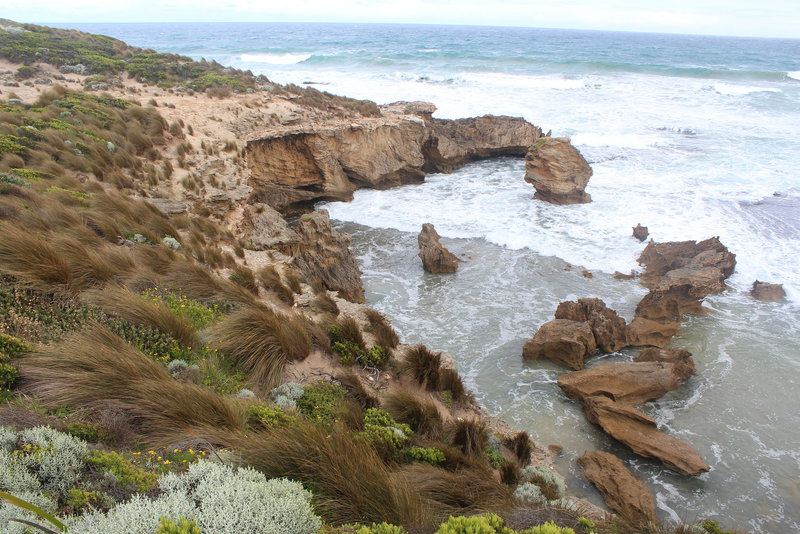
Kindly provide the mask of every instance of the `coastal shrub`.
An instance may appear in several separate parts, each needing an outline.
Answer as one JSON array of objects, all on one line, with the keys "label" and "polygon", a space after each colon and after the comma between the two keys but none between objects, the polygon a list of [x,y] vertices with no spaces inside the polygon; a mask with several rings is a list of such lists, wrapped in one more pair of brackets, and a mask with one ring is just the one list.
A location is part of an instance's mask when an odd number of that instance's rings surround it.
[{"label": "coastal shrub", "polygon": [[236,359],[241,367],[248,372],[255,383],[265,388],[271,389],[280,383],[285,365],[289,361],[306,359],[311,349],[311,340],[306,328],[304,319],[295,313],[283,314],[264,307],[251,306],[232,313],[216,324],[211,329],[219,350],[226,352]]},{"label": "coastal shrub", "polygon": [[294,303],[294,292],[284,284],[275,266],[269,265],[259,270],[257,274],[258,283],[266,290],[272,292],[277,296],[279,300],[290,306]]},{"label": "coastal shrub", "polygon": [[202,534],[202,532],[195,520],[188,520],[182,516],[177,523],[166,517],[162,517],[155,534]]},{"label": "coastal shrub", "polygon": [[384,409],[400,422],[408,424],[415,433],[432,438],[438,438],[442,431],[443,423],[437,407],[431,402],[422,400],[410,393],[398,389],[385,397],[383,403]]},{"label": "coastal shrub", "polygon": [[540,505],[546,503],[548,500],[543,494],[539,486],[530,482],[524,482],[518,485],[514,493],[516,498],[526,503],[531,504]]},{"label": "coastal shrub", "polygon": [[397,334],[391,326],[385,316],[378,311],[370,308],[366,310],[365,314],[367,319],[373,330],[373,335],[375,336],[377,344],[390,349],[396,348],[399,342],[399,338]]},{"label": "coastal shrub", "polygon": [[715,521],[711,520],[705,520],[700,525],[707,533],[712,534],[731,534],[731,533],[722,529]]},{"label": "coastal shrub", "polygon": [[[30,534],[31,531],[28,525],[11,520],[13,519],[20,519],[37,524],[44,524],[43,518],[38,511],[36,512],[21,507],[5,499],[0,499],[0,523],[3,527],[3,534]],[[29,504],[37,507],[41,510],[53,517],[56,512],[57,504],[53,499],[40,492],[13,492],[13,496]]]},{"label": "coastal shrub", "polygon": [[64,432],[74,437],[90,443],[97,443],[112,444],[114,438],[107,429],[101,425],[81,422],[69,422],[64,427]]},{"label": "coastal shrub", "polygon": [[32,392],[38,396],[43,406],[53,408],[64,405],[77,406],[87,409],[103,409],[111,405],[122,411],[133,423],[145,442],[154,443],[172,442],[184,437],[186,433],[206,428],[216,428],[232,430],[242,429],[244,422],[243,407],[234,399],[224,398],[203,387],[174,380],[163,366],[144,355],[105,328],[95,326],[73,334],[60,343],[43,347],[40,351],[27,356],[21,361],[20,374],[31,386]]},{"label": "coastal shrub", "polygon": [[344,342],[348,341],[354,344],[362,351],[366,351],[366,347],[361,330],[356,320],[349,316],[342,316],[329,328],[328,333],[332,344],[339,342]]},{"label": "coastal shrub", "polygon": [[353,365],[357,360],[361,360],[365,353],[359,348],[357,344],[349,340],[332,342],[331,346],[331,350],[338,355],[338,360],[340,364],[346,366]]},{"label": "coastal shrub", "polygon": [[382,457],[387,458],[394,457],[399,450],[410,441],[413,433],[409,426],[395,421],[388,412],[375,408],[370,408],[364,412],[363,419],[364,430],[361,435],[377,450]]},{"label": "coastal shrub", "polygon": [[297,409],[297,402],[303,395],[305,391],[304,387],[301,384],[293,382],[287,382],[277,387],[273,388],[270,393],[270,399],[279,407],[283,409]]},{"label": "coastal shrub", "polygon": [[342,387],[324,381],[320,381],[305,387],[303,395],[296,401],[297,409],[311,421],[325,428],[330,428],[337,420],[336,416],[340,406],[346,394],[346,390]]},{"label": "coastal shrub", "polygon": [[526,534],[575,534],[575,532],[572,528],[566,527],[561,527],[557,525],[553,522],[546,522],[546,523],[532,527],[523,531]]},{"label": "coastal shrub", "polygon": [[204,534],[224,534],[232,532],[290,532],[300,534],[316,534],[322,523],[311,508],[311,495],[297,483],[282,479],[268,480],[263,474],[248,468],[237,469],[204,461],[198,461],[190,466],[187,472],[179,475],[172,473],[164,475],[159,483],[160,496],[152,500],[138,494],[128,502],[117,505],[106,514],[100,513],[87,514],[71,523],[70,530],[88,534],[111,532],[123,532],[133,534],[152,534],[165,518],[180,523],[181,518],[194,520]]},{"label": "coastal shrub", "polygon": [[10,364],[0,361],[0,389],[9,389],[13,387],[17,379],[19,374],[17,369]]},{"label": "coastal shrub", "polygon": [[207,305],[199,301],[191,299],[179,292],[153,287],[141,292],[144,297],[153,301],[163,303],[175,314],[188,320],[194,329],[198,331],[208,327],[214,322],[222,316],[222,310],[218,304]]},{"label": "coastal shrub", "polygon": [[416,345],[409,348],[405,351],[404,359],[400,362],[400,369],[401,373],[408,375],[421,386],[432,391],[440,390],[440,378],[441,354],[436,352],[431,351],[423,345]]},{"label": "coastal shrub", "polygon": [[549,500],[555,500],[562,499],[565,495],[566,488],[563,480],[545,465],[538,465],[536,466],[528,466],[521,470],[520,475],[520,479],[523,483],[528,482],[536,485],[540,488],[543,495]]},{"label": "coastal shrub", "polygon": [[416,446],[412,446],[403,450],[403,457],[404,461],[409,463],[416,462],[426,463],[433,466],[439,466],[445,462],[445,455],[440,449],[434,448],[425,448]]},{"label": "coastal shrub", "polygon": [[123,456],[117,452],[111,451],[93,450],[86,458],[86,463],[113,477],[122,485],[141,493],[146,492],[156,485],[158,481],[158,474],[144,470],[135,466]]},{"label": "coastal shrub", "polygon": [[388,362],[388,354],[384,347],[380,345],[375,345],[368,351],[363,353],[358,361],[366,366],[376,368],[381,368]]},{"label": "coastal shrub", "polygon": [[505,461],[505,459],[500,451],[492,447],[484,447],[483,455],[486,460],[493,468],[497,469],[501,467]]},{"label": "coastal shrub", "polygon": [[258,425],[269,428],[285,426],[296,422],[296,417],[288,413],[278,406],[272,406],[254,405],[249,408],[247,413],[248,417],[248,426],[252,428]]},{"label": "coastal shrub", "polygon": [[480,516],[465,517],[465,516],[451,517],[439,527],[435,534],[487,534],[504,533],[503,526],[504,522],[500,517],[495,514],[488,513]]},{"label": "coastal shrub", "polygon": [[370,526],[355,524],[343,525],[339,527],[325,530],[323,534],[409,534],[403,527],[383,522],[381,523],[374,523]]}]

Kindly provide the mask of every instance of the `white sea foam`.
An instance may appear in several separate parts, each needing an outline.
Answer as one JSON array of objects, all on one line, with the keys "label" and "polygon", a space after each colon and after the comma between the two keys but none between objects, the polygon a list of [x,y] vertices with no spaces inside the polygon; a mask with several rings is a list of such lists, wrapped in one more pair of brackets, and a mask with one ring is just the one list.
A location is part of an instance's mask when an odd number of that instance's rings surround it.
[{"label": "white sea foam", "polygon": [[738,85],[722,83],[717,83],[710,85],[711,89],[722,95],[731,96],[739,96],[754,93],[766,92],[771,93],[781,93],[780,89],[769,87]]},{"label": "white sea foam", "polygon": [[788,72],[787,73],[787,77],[792,78],[790,79],[800,80],[800,71],[790,71]]},{"label": "white sea foam", "polygon": [[652,147],[662,146],[670,144],[669,139],[656,135],[648,135],[629,133],[580,133],[572,136],[571,141],[576,145],[582,145],[598,147],[616,147],[636,149],[644,149]]},{"label": "white sea foam", "polygon": [[287,65],[298,64],[311,58],[313,54],[308,53],[294,54],[292,53],[280,54],[250,53],[246,53],[240,55],[240,61],[248,63],[282,65]]}]

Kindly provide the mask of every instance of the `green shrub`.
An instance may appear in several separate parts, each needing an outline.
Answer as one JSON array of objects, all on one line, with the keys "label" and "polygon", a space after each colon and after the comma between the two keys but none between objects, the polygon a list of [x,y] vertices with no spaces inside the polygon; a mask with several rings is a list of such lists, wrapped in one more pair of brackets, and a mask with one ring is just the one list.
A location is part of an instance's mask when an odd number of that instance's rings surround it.
[{"label": "green shrub", "polygon": [[519,534],[575,534],[575,531],[571,528],[558,526],[553,522],[546,522],[546,523],[524,530]]},{"label": "green shrub", "polygon": [[396,422],[388,412],[375,408],[369,408],[364,413],[363,419],[364,429],[362,436],[371,444],[383,455],[393,455],[409,442],[413,433],[411,429],[408,425]]},{"label": "green shrub", "polygon": [[711,520],[706,520],[701,523],[701,527],[709,534],[731,534],[731,533],[722,529],[715,521]]},{"label": "green shrub", "polygon": [[485,460],[494,468],[497,469],[503,464],[505,460],[501,452],[494,448],[490,447],[486,447],[483,452]]},{"label": "green shrub", "polygon": [[70,507],[74,513],[80,514],[86,509],[92,509],[96,508],[101,504],[105,502],[107,498],[103,494],[96,491],[89,491],[76,488],[72,488],[67,491],[66,505]]},{"label": "green shrub", "polygon": [[336,422],[336,415],[343,400],[346,394],[345,388],[323,381],[321,381],[305,387],[304,393],[297,401],[297,408],[302,413],[310,420],[324,427],[329,428]]},{"label": "green shrub", "polygon": [[248,417],[248,425],[252,427],[260,425],[267,428],[271,428],[285,426],[296,422],[296,417],[287,413],[279,407],[275,406],[254,405],[249,408],[247,413]]},{"label": "green shrub", "polygon": [[65,425],[64,430],[66,433],[75,437],[91,443],[98,443],[111,444],[113,440],[111,435],[104,427],[95,424],[78,422],[72,422]]},{"label": "green shrub", "polygon": [[362,364],[370,367],[381,368],[384,366],[388,359],[387,351],[380,345],[374,345],[368,353],[363,354],[360,360]]},{"label": "green shrub", "polygon": [[403,457],[405,461],[409,463],[416,462],[426,463],[434,466],[438,466],[444,463],[446,459],[444,454],[440,449],[432,448],[426,448],[415,446],[413,446],[403,450]]},{"label": "green shrub", "polygon": [[222,312],[218,304],[206,305],[196,300],[190,299],[180,293],[158,288],[156,287],[147,290],[142,293],[145,297],[156,302],[162,302],[175,314],[189,320],[195,330],[201,330],[209,326],[222,316]]},{"label": "green shrub", "polygon": [[441,524],[436,534],[490,534],[503,533],[508,532],[503,529],[503,520],[495,514],[488,513],[484,515],[468,517],[462,516],[454,517],[450,517],[447,522]]},{"label": "green shrub", "polygon": [[105,472],[114,476],[122,485],[135,487],[137,492],[145,492],[151,489],[158,482],[158,474],[144,470],[135,466],[122,455],[113,451],[109,451],[93,450],[86,458],[87,464],[94,466]]},{"label": "green shrub", "polygon": [[339,356],[338,360],[340,364],[345,366],[352,365],[358,360],[362,359],[364,354],[358,346],[357,344],[349,340],[344,340],[342,341],[337,341],[332,343],[331,350]]},{"label": "green shrub", "polygon": [[19,375],[18,371],[15,367],[10,364],[4,363],[0,363],[0,389],[5,388],[9,389],[13,387]]},{"label": "green shrub", "polygon": [[162,517],[158,529],[154,534],[202,534],[200,529],[195,520],[188,520],[182,516],[177,523],[166,517]]},{"label": "green shrub", "polygon": [[324,530],[324,534],[408,534],[406,530],[402,527],[384,522],[378,524],[374,523],[370,526],[355,524],[349,524],[340,526],[340,527]]}]

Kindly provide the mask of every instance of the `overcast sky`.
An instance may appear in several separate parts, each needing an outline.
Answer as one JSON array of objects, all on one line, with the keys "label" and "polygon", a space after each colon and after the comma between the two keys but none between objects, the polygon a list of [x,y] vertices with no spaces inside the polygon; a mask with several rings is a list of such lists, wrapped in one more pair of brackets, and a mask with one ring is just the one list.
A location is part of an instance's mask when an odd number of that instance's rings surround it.
[{"label": "overcast sky", "polygon": [[800,38],[800,0],[517,0],[280,0],[265,0],[257,2],[249,0],[9,0],[6,7],[0,9],[0,17],[25,22],[218,22],[384,22],[436,24],[463,24],[705,34]]}]

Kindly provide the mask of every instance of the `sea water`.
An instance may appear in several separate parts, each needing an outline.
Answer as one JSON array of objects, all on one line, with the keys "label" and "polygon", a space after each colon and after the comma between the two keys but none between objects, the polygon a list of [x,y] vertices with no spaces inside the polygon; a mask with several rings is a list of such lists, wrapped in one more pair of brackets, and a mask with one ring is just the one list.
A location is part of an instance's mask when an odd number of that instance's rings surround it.
[{"label": "sea water", "polygon": [[[533,29],[440,26],[285,24],[90,24],[70,26],[118,37],[134,45],[210,59],[265,75],[275,82],[302,84],[335,93],[385,103],[398,100],[429,100],[437,105],[436,117],[455,118],[493,113],[521,116],[557,136],[569,136],[595,170],[587,188],[592,204],[555,206],[533,199],[533,189],[523,181],[524,161],[502,158],[472,164],[452,174],[428,176],[425,183],[386,191],[358,191],[353,202],[325,204],[339,227],[352,234],[369,303],[390,315],[403,340],[450,352],[478,401],[542,443],[565,447],[556,464],[573,493],[601,503],[599,495],[583,480],[574,460],[586,450],[599,449],[618,453],[655,491],[659,516],[675,520],[716,519],[733,528],[778,533],[800,530],[800,264],[797,259],[800,239],[800,41]],[[686,318],[672,346],[693,352],[699,375],[644,409],[667,432],[692,444],[712,468],[707,474],[687,479],[635,456],[585,421],[579,406],[565,397],[555,384],[564,369],[550,362],[523,362],[520,348],[563,300],[597,296],[629,320],[645,290],[635,281],[618,281],[611,274],[639,269],[636,260],[644,245],[631,237],[631,226],[645,224],[656,242],[719,237],[738,258],[728,292],[707,298],[708,315]],[[447,247],[464,260],[455,275],[425,275],[416,254],[416,235],[424,222],[433,222]],[[748,293],[754,280],[783,283],[789,298],[776,304],[755,301]],[[630,360],[636,349],[596,358],[592,363]]]}]

